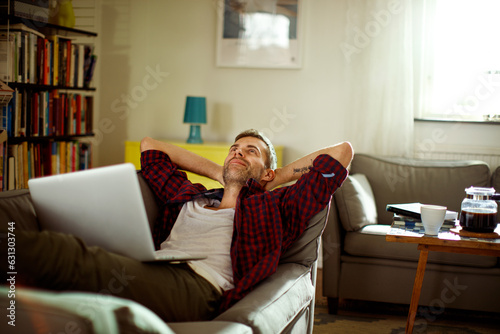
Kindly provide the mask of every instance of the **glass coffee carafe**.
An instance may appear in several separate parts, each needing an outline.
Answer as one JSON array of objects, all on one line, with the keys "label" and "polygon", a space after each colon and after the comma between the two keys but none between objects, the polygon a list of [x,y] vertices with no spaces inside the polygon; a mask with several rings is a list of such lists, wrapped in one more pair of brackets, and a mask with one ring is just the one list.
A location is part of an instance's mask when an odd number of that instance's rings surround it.
[{"label": "glass coffee carafe", "polygon": [[493,232],[497,225],[496,216],[497,218],[498,206],[495,201],[500,200],[500,194],[496,194],[494,188],[489,188],[471,187],[466,189],[466,198],[461,202],[460,224],[464,230],[472,232],[483,233],[489,233]]}]

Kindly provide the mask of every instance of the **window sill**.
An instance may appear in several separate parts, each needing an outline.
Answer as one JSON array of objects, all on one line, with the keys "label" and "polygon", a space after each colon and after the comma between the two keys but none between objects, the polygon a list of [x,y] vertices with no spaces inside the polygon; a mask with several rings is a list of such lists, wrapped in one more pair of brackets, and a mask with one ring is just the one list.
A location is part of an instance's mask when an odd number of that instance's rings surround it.
[{"label": "window sill", "polygon": [[500,120],[496,121],[476,120],[461,119],[443,118],[414,118],[415,123],[416,122],[437,122],[456,123],[477,124],[498,125],[500,125]]}]

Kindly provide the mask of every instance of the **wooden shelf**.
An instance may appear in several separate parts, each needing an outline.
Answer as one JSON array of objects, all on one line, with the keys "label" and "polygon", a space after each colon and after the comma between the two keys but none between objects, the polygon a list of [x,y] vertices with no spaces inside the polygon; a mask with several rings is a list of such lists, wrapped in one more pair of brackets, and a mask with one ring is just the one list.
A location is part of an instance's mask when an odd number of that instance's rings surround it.
[{"label": "wooden shelf", "polygon": [[12,88],[18,88],[34,90],[40,91],[51,90],[68,90],[89,91],[96,91],[96,88],[92,87],[75,87],[61,86],[45,85],[26,83],[13,82],[9,82],[8,85]]},{"label": "wooden shelf", "polygon": [[32,29],[37,30],[47,35],[53,34],[57,34],[63,36],[80,36],[97,37],[97,33],[83,30],[66,27],[61,26],[45,22],[34,20],[24,18],[13,15],[7,15],[3,14],[0,18],[0,23],[4,25],[9,24],[23,23],[28,27]]},{"label": "wooden shelf", "polygon": [[27,141],[27,142],[31,142],[54,141],[72,141],[76,139],[83,138],[90,138],[95,136],[95,134],[93,133],[88,133],[84,134],[73,135],[53,136],[42,136],[20,137],[12,137],[8,138],[9,144],[16,144]]}]

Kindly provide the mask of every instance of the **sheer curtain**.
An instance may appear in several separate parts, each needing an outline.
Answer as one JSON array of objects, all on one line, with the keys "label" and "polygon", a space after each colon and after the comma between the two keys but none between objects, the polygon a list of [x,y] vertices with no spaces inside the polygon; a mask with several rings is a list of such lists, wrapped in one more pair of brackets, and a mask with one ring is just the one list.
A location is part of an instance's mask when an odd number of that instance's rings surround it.
[{"label": "sheer curtain", "polygon": [[426,100],[426,83],[430,67],[431,37],[434,0],[421,0],[417,1],[405,0],[347,0],[347,12],[345,34],[345,42],[340,45],[345,61],[344,69],[348,110],[352,120],[347,129],[348,137],[358,152],[389,156],[412,156],[413,144],[414,115],[418,114]]}]

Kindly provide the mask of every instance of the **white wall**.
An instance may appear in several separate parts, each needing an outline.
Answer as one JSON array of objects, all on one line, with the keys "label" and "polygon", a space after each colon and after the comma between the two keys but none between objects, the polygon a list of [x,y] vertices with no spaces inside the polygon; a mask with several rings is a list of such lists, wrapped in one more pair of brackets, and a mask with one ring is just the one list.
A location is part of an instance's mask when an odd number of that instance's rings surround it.
[{"label": "white wall", "polygon": [[492,170],[500,166],[500,124],[471,123],[453,122],[415,122],[415,151],[417,158],[444,159],[456,159],[479,160],[487,162],[490,166]]},{"label": "white wall", "polygon": [[[202,127],[202,136],[207,141],[231,141],[238,132],[246,128],[269,129],[275,145],[285,145],[285,162],[289,162],[315,149],[344,140],[343,124],[350,120],[342,99],[342,83],[338,76],[343,57],[339,49],[343,20],[343,1],[320,0],[304,1],[304,50],[303,67],[299,70],[250,69],[219,68],[215,66],[217,11],[215,0],[152,0],[146,1],[104,0],[102,10],[101,52],[100,122],[95,121],[99,143],[96,147],[98,160],[96,164],[104,165],[123,161],[123,140],[139,140],[145,136],[182,140],[187,139],[189,126],[182,123],[186,95],[207,96],[208,124]],[[147,69],[162,72],[159,81],[153,80]],[[132,96],[127,107],[123,96]],[[286,115],[282,121],[278,115]]]},{"label": "white wall", "polygon": [[[182,123],[186,95],[207,96],[208,124],[202,127],[202,136],[207,141],[231,141],[240,130],[252,127],[260,130],[273,128],[272,135],[274,144],[285,146],[285,164],[317,148],[344,140],[351,140],[344,131],[344,124],[356,121],[349,117],[349,101],[344,100],[342,74],[345,60],[338,45],[343,42],[347,0],[303,0],[303,68],[298,70],[249,69],[217,68],[215,64],[217,13],[216,0],[102,0],[102,29],[99,33],[101,44],[99,63],[100,77],[99,89],[100,101],[95,127],[97,134],[95,150],[95,165],[104,165],[123,162],[124,140],[139,140],[145,136],[178,140],[186,140],[189,126]],[[458,129],[445,124],[417,123],[415,130],[416,143],[432,141],[435,128],[445,129],[449,135],[440,138],[439,147],[467,147],[467,138],[474,138],[471,147],[498,148],[500,141],[500,127],[462,124]],[[284,122],[277,118],[279,114],[291,115]],[[156,81],[151,72],[159,72]]]}]

